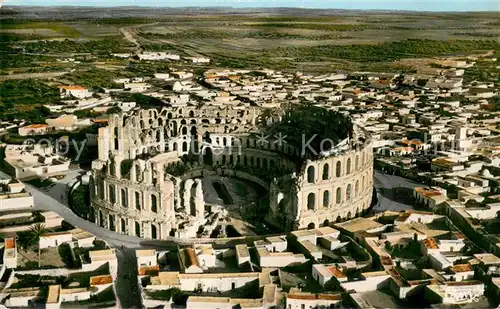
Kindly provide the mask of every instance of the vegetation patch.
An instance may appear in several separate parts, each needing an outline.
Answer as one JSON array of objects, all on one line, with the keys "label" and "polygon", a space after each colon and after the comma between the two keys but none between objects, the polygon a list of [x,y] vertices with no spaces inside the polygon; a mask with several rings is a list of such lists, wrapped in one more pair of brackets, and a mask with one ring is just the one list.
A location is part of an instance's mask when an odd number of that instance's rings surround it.
[{"label": "vegetation patch", "polygon": [[248,27],[269,28],[284,28],[305,29],[312,30],[335,31],[360,31],[366,29],[368,25],[358,24],[340,24],[318,23],[257,23],[253,24],[243,24],[245,27],[250,26]]},{"label": "vegetation patch", "polygon": [[491,50],[500,48],[500,43],[493,40],[450,40],[446,41],[411,39],[403,41],[392,42],[370,45],[365,44],[349,45],[345,46],[337,45],[308,46],[296,47],[281,47],[267,52],[267,57],[286,57],[301,58],[304,60],[319,60],[323,58],[337,58],[361,62],[370,62],[391,61],[405,58],[438,56],[479,51]]},{"label": "vegetation patch", "polygon": [[4,19],[2,22],[2,30],[11,29],[49,29],[61,34],[66,37],[73,38],[77,38],[81,35],[79,31],[72,27],[60,22],[43,21],[39,22],[19,20],[13,20]]},{"label": "vegetation patch", "polygon": [[131,47],[129,42],[121,38],[108,38],[105,39],[80,41],[70,40],[67,39],[62,41],[42,41],[27,43],[24,47],[24,51],[31,53],[81,53],[104,54],[108,54],[115,51]]},{"label": "vegetation patch", "polygon": [[12,120],[17,118],[29,120],[34,122],[39,121],[44,122],[45,118],[49,113],[42,108],[42,105],[46,104],[59,102],[60,98],[59,90],[56,87],[50,86],[40,81],[31,79],[27,79],[25,80],[8,80],[0,83],[0,112],[3,120]]}]

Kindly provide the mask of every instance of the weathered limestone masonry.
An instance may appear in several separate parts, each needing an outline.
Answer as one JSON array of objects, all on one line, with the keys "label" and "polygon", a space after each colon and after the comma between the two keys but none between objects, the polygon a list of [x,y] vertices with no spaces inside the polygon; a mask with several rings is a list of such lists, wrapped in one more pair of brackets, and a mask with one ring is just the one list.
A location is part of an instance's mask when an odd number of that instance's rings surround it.
[{"label": "weathered limestone masonry", "polygon": [[91,220],[97,224],[120,233],[155,239],[166,239],[170,236],[187,235],[178,233],[182,229],[195,229],[204,224],[204,207],[202,184],[199,179],[190,179],[187,175],[176,177],[167,172],[169,164],[180,161],[182,156],[188,156],[202,167],[213,169],[223,167],[227,170],[242,168],[250,180],[255,180],[250,171],[259,169],[264,171],[277,166],[285,172],[284,178],[295,179],[293,189],[283,190],[275,184],[281,180],[275,180],[269,184],[270,221],[280,225],[284,216],[290,227],[296,229],[360,215],[370,204],[372,193],[372,148],[370,139],[364,131],[356,127],[354,137],[340,153],[313,161],[305,161],[302,172],[297,175],[292,155],[300,156],[300,149],[294,149],[286,144],[279,146],[273,143],[259,145],[258,129],[255,125],[263,110],[255,107],[224,107],[202,106],[143,110],[129,114],[112,115],[108,127],[100,128],[98,141],[99,151],[98,159],[93,162],[93,175],[91,183]]},{"label": "weathered limestone masonry", "polygon": [[371,138],[365,130],[355,125],[354,136],[337,154],[323,157],[313,161],[307,160],[303,166],[302,172],[293,179],[286,181],[284,186],[279,180],[272,183],[270,189],[270,198],[271,214],[275,222],[279,222],[282,227],[292,229],[312,228],[327,225],[332,222],[338,222],[363,215],[370,206],[373,192],[373,154]]}]

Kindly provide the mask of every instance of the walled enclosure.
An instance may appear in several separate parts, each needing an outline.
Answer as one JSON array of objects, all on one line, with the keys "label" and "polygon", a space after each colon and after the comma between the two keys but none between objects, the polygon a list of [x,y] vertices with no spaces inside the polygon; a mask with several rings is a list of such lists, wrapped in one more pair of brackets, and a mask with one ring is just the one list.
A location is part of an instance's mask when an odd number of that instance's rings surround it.
[{"label": "walled enclosure", "polygon": [[[90,221],[119,233],[154,239],[167,239],[192,221],[203,222],[204,204],[199,182],[188,178],[194,174],[202,174],[206,170],[242,171],[238,176],[263,185],[269,192],[269,205],[268,222],[287,230],[318,226],[362,215],[370,205],[372,195],[373,163],[371,139],[363,129],[355,126],[353,134],[335,153],[312,160],[300,160],[300,150],[285,143],[259,143],[260,131],[256,124],[262,116],[262,109],[255,107],[227,107],[203,106],[143,110],[126,114],[116,114],[111,116],[107,127],[100,128],[98,140],[99,156],[92,166]],[[175,176],[168,172],[173,163],[187,161],[192,162],[199,173],[188,172]]]}]

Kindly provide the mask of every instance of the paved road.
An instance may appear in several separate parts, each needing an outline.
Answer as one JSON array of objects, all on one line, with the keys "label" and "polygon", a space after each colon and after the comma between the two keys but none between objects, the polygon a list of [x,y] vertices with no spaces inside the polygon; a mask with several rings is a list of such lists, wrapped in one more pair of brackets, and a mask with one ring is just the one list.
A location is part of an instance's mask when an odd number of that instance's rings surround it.
[{"label": "paved road", "polygon": [[137,25],[120,28],[119,30],[122,34],[126,40],[135,45],[136,45],[138,51],[142,48],[141,45],[135,36],[137,32],[137,29],[140,29],[141,27],[150,26],[158,24],[158,22],[153,22],[155,23],[150,23]]},{"label": "paved road", "polygon": [[376,213],[389,210],[400,211],[413,209],[412,189],[416,187],[421,186],[421,184],[412,181],[398,176],[389,175],[379,171],[374,171],[374,184],[376,191],[377,189],[378,203],[374,207],[372,211]]},{"label": "paved road", "polygon": [[64,218],[64,220],[73,225],[94,234],[96,237],[105,241],[111,246],[117,248],[118,272],[117,278],[114,282],[114,287],[118,297],[119,307],[124,308],[141,308],[141,300],[139,296],[138,286],[134,281],[137,277],[137,271],[134,247],[135,248],[141,247],[141,239],[137,237],[118,234],[98,226],[90,222],[75,215],[70,208],[39,189],[25,183],[27,191],[31,193],[34,197],[36,210],[50,210],[55,212]]},{"label": "paved road", "polygon": [[35,210],[49,210],[58,213],[64,220],[73,225],[89,232],[93,234],[97,237],[105,241],[112,246],[121,246],[121,245],[133,248],[140,247],[141,239],[137,237],[115,233],[109,230],[96,225],[91,222],[79,217],[66,205],[55,199],[39,189],[29,184],[25,183],[27,191],[33,195],[35,202]]}]

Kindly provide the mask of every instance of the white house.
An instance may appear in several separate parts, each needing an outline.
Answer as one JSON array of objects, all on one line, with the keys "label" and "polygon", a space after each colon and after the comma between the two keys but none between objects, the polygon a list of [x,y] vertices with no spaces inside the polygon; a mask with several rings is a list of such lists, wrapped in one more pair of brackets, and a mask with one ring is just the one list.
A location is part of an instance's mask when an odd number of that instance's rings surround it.
[{"label": "white house", "polygon": [[76,86],[78,85],[73,86],[59,86],[61,98],[69,98],[73,97],[81,99],[91,97],[93,93],[89,92],[88,88],[82,86]]},{"label": "white house", "polygon": [[72,233],[70,232],[57,232],[53,233],[47,233],[40,237],[39,244],[40,249],[50,248],[55,247],[57,247],[62,244],[72,242]]},{"label": "white house", "polygon": [[47,124],[33,124],[22,127],[18,127],[18,133],[21,137],[22,136],[42,135],[46,134],[52,130],[54,129]]},{"label": "white house", "polygon": [[139,249],[137,250],[136,251],[136,255],[138,268],[142,267],[143,266],[154,266],[158,265],[158,263],[157,254],[155,249]]},{"label": "white house", "polygon": [[286,309],[309,309],[332,308],[337,307],[342,302],[342,297],[340,293],[325,294],[327,293],[316,294],[301,292],[296,288],[292,288],[286,298]]},{"label": "white house", "polygon": [[323,286],[334,277],[340,282],[346,282],[347,280],[347,276],[343,273],[341,269],[335,266],[330,266],[322,264],[313,264],[312,269],[312,275],[315,280],[322,286]]},{"label": "white house", "polygon": [[26,209],[33,207],[34,203],[33,195],[25,190],[25,186],[23,183],[0,171],[0,212],[3,211],[15,210]]}]

